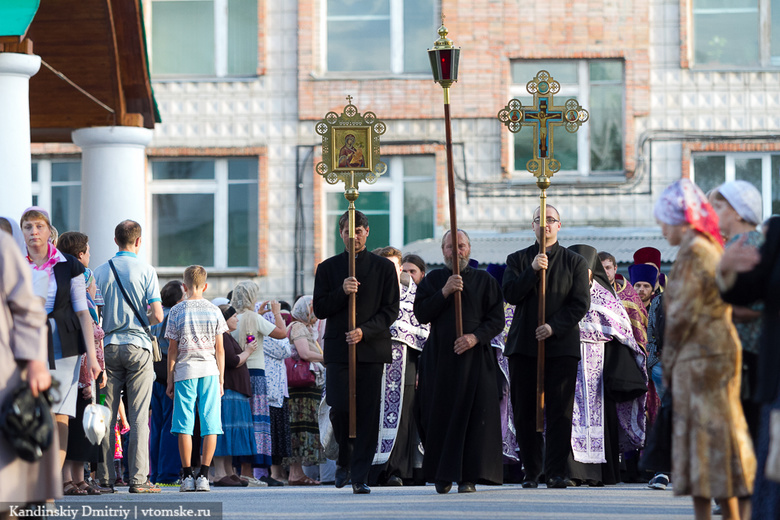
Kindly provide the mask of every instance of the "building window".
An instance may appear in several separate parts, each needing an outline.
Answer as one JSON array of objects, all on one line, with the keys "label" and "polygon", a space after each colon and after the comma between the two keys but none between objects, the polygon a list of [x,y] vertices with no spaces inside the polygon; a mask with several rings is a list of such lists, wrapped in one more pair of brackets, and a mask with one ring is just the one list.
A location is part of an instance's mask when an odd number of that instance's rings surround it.
[{"label": "building window", "polygon": [[[577,175],[623,173],[624,97],[625,93],[624,64],[622,60],[557,60],[553,61],[523,60],[512,62],[512,78],[511,95],[525,106],[533,104],[533,97],[526,90],[527,83],[533,79],[540,70],[546,70],[561,86],[560,92],[554,96],[554,105],[563,106],[568,98],[575,98],[590,114],[589,121],[581,126],[576,133],[571,133],[561,126],[554,128],[554,158],[561,163],[561,173]],[[514,135],[513,162],[515,172],[519,175],[525,174],[527,161],[533,157],[532,127],[523,127],[521,131]]]},{"label": "building window", "polygon": [[150,191],[152,197],[153,263],[159,267],[183,267],[196,264],[220,270],[257,269],[258,263],[258,158],[191,159],[152,159]]},{"label": "building window", "polygon": [[[433,237],[435,229],[435,160],[433,155],[387,156],[381,159],[388,165],[388,170],[374,185],[362,184],[359,187],[360,196],[355,203],[357,209],[366,214],[369,220],[370,234],[366,245],[369,250],[390,245],[400,248],[414,241]],[[344,197],[343,184],[327,185],[325,227],[328,240],[327,249],[332,255],[343,251],[344,246],[337,229],[338,218],[348,209],[348,203]]]},{"label": "building window", "polygon": [[325,69],[334,72],[385,72],[395,74],[418,74],[431,72],[426,50],[436,38],[435,28],[439,18],[435,0],[327,0],[326,10]]},{"label": "building window", "polygon": [[[81,162],[77,160],[72,161],[47,159],[33,160],[32,167],[32,204],[37,205],[49,211],[52,225],[61,233],[68,231],[76,231],[80,229],[81,187]],[[14,217],[19,219],[21,215]]]},{"label": "building window", "polygon": [[743,180],[751,183],[763,194],[763,217],[767,218],[772,214],[780,214],[780,153],[776,154],[731,153],[727,154],[695,153],[692,157],[691,177],[694,181],[705,193],[725,182],[735,180]]},{"label": "building window", "polygon": [[258,65],[258,0],[153,0],[152,6],[151,69],[154,76],[194,76],[213,77],[256,76]]},{"label": "building window", "polygon": [[780,0],[694,0],[692,8],[694,61],[699,66],[753,67],[780,66]]}]

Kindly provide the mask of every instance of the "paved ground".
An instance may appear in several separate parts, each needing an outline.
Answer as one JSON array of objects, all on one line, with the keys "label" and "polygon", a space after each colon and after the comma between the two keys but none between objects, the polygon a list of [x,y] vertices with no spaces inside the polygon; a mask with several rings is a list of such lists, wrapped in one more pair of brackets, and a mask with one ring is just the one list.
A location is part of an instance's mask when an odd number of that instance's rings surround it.
[{"label": "paved ground", "polygon": [[[544,486],[534,490],[522,489],[519,485],[477,486],[477,494],[459,495],[454,491],[447,495],[437,495],[433,486],[397,488],[373,488],[371,495],[352,495],[350,486],[337,491],[333,486],[266,488],[217,488],[208,493],[179,493],[177,488],[165,488],[160,495],[140,495],[127,493],[127,488],[120,488],[117,494],[98,497],[68,497],[57,502],[58,506],[86,511],[85,505],[96,510],[110,512],[101,516],[110,516],[111,507],[132,510],[128,518],[157,518],[183,514],[163,512],[199,507],[197,503],[221,503],[224,519],[323,520],[398,519],[446,520],[451,519],[481,519],[498,520],[509,519],[624,520],[657,519],[672,520],[693,518],[692,503],[690,497],[674,497],[671,489],[664,491],[651,490],[640,484],[623,484],[602,488],[571,488],[563,490],[548,490]],[[95,513],[78,518],[96,517]]]}]

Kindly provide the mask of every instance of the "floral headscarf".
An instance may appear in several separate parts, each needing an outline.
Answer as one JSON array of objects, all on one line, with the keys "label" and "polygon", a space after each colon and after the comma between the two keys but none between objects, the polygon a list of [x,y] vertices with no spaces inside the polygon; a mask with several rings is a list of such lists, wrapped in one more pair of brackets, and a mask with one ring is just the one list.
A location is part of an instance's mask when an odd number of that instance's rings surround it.
[{"label": "floral headscarf", "polygon": [[723,242],[718,225],[718,218],[703,192],[689,179],[683,178],[668,186],[663,192],[654,207],[654,215],[656,219],[668,225],[680,225],[688,223],[693,228],[706,236],[715,243],[723,246]]},{"label": "floral headscarf", "polygon": [[231,304],[239,314],[245,311],[255,311],[255,304],[259,298],[259,287],[254,281],[242,281],[237,284],[234,289],[232,295]]},{"label": "floral headscarf", "polygon": [[311,324],[316,317],[313,310],[313,302],[312,304],[313,297],[309,295],[306,295],[299,298],[295,303],[292,310],[292,314],[293,318],[306,324]]}]

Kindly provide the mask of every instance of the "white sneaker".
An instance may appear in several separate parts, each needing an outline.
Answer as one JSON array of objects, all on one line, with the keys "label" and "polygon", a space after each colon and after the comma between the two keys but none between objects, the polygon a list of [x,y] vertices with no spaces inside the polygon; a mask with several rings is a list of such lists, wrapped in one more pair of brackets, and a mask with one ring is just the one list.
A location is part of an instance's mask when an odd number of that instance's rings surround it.
[{"label": "white sneaker", "polygon": [[210,491],[210,487],[209,482],[207,477],[201,475],[196,479],[195,486],[195,491],[201,492],[202,491],[206,492]]},{"label": "white sneaker", "polygon": [[267,487],[268,483],[253,477],[242,477],[244,476],[240,477],[240,478],[247,481],[250,488],[251,487]]},{"label": "white sneaker", "polygon": [[188,492],[195,491],[195,481],[192,476],[188,476],[182,480],[180,486],[180,492]]},{"label": "white sneaker", "polygon": [[666,489],[670,481],[668,476],[664,474],[658,474],[652,478],[648,484],[648,487],[652,489],[662,490]]}]

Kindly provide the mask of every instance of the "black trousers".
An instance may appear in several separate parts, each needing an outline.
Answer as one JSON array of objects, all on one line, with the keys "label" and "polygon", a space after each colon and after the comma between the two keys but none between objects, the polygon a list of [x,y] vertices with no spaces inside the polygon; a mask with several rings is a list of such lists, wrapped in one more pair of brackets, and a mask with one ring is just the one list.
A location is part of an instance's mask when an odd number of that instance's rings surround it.
[{"label": "black trousers", "polygon": [[545,391],[545,435],[536,431],[536,382],[537,358],[528,356],[514,355],[509,357],[509,364],[511,384],[511,395],[517,439],[527,480],[537,480],[543,472],[547,479],[555,477],[567,477],[567,461],[571,451],[571,436],[573,407],[577,373],[578,359],[568,356],[545,359],[544,387]]},{"label": "black trousers", "polygon": [[338,467],[350,467],[352,483],[366,483],[378,443],[381,390],[383,367],[383,363],[358,363],[356,375],[356,439],[349,439],[348,374],[348,363],[329,363],[326,368],[326,399],[331,408],[330,416],[334,435],[339,446]]}]

